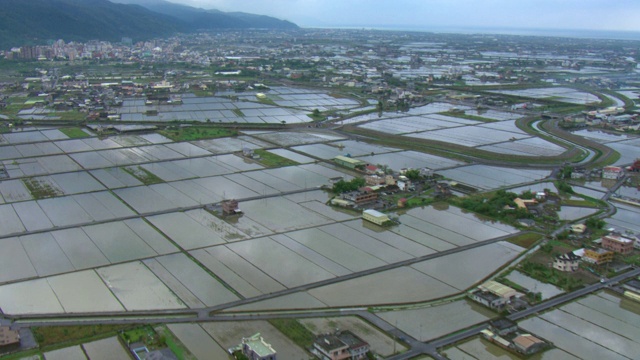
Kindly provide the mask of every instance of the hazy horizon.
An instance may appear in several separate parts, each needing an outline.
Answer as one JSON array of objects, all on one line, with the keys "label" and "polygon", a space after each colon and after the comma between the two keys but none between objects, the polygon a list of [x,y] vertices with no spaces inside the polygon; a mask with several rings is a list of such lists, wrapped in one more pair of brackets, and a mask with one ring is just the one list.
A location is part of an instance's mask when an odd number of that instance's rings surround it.
[{"label": "hazy horizon", "polygon": [[640,0],[618,0],[614,2],[607,0],[486,0],[481,2],[476,0],[273,0],[268,2],[255,0],[167,0],[173,2],[208,9],[217,9],[223,11],[240,11],[272,16],[291,21],[303,27],[402,29],[428,30],[441,28],[555,31],[561,32],[572,31],[588,31],[629,33],[640,32]]}]

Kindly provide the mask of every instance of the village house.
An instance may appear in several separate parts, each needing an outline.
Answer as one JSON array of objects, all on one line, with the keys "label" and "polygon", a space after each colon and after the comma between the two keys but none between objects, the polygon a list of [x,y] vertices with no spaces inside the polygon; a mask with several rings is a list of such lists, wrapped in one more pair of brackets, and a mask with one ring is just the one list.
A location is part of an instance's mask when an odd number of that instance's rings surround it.
[{"label": "village house", "polygon": [[585,261],[597,265],[601,265],[613,261],[614,253],[613,251],[608,250],[600,248],[585,248],[584,251],[583,261]]},{"label": "village house", "polygon": [[616,180],[623,176],[624,172],[622,168],[620,167],[610,166],[608,166],[603,168],[602,178],[605,179],[612,179]]},{"label": "village house", "polygon": [[553,268],[565,272],[573,272],[578,270],[581,257],[576,255],[572,252],[567,252],[569,253],[562,254],[555,257],[553,265]]},{"label": "village house", "polygon": [[602,241],[601,244],[604,249],[610,250],[616,253],[624,254],[628,254],[632,252],[634,248],[635,239],[630,238],[618,233],[614,232],[602,237]]},{"label": "village house", "polygon": [[366,359],[366,355],[370,348],[369,344],[350,331],[346,330],[344,331],[339,331],[334,334],[326,334],[317,337],[313,345],[313,353],[321,359],[324,360],[353,360]]},{"label": "village house", "polygon": [[520,293],[513,289],[507,286],[492,280],[490,280],[478,286],[476,290],[470,293],[469,297],[473,300],[481,304],[494,309],[500,309],[506,305],[509,302],[514,299],[522,297],[524,294]]},{"label": "village house", "polygon": [[249,337],[243,337],[241,342],[238,346],[228,349],[229,354],[239,351],[250,360],[277,360],[277,354],[271,345],[264,340],[264,339],[259,332]]}]

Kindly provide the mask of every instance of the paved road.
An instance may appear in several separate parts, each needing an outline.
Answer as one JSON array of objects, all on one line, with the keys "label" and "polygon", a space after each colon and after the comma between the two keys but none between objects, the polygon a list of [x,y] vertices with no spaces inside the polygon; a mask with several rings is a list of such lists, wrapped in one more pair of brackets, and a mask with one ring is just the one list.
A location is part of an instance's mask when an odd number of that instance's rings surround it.
[{"label": "paved road", "polygon": [[[640,275],[640,269],[636,269],[608,280],[603,283],[596,283],[576,291],[559,296],[541,303],[528,309],[507,316],[507,318],[513,321],[520,320],[529,316],[597,291],[626,279]],[[386,360],[402,360],[409,359],[421,354],[427,354],[434,357],[437,354],[436,349],[442,348],[478,334],[489,325],[487,321],[464,331],[450,335],[425,343],[424,346],[412,346],[409,351],[389,358]]]},{"label": "paved road", "polygon": [[[185,309],[150,311],[130,311],[125,314],[130,317],[136,317],[151,318],[160,316],[166,318],[172,315],[179,316],[197,316],[198,319],[207,319],[215,313],[223,310],[264,300],[270,299],[340,282],[365,276],[401,267],[412,265],[416,263],[437,258],[480,247],[493,243],[506,240],[506,239],[515,235],[511,234],[500,237],[470,244],[463,246],[394,263],[370,269],[299,286],[279,291],[250,298],[243,299],[211,307],[200,309]],[[8,315],[6,316],[17,321],[21,320],[36,319],[46,319],[51,323],[64,320],[83,318],[102,317],[110,316],[122,318],[124,314],[120,312],[102,313],[48,314]]]}]

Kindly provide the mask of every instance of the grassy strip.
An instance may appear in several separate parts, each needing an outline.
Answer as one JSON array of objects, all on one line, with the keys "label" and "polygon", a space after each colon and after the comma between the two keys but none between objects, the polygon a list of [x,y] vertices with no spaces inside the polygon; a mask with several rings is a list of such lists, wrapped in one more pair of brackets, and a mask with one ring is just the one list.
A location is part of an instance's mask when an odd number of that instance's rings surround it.
[{"label": "grassy strip", "polygon": [[486,122],[496,122],[496,120],[474,115],[467,114],[463,112],[457,111],[448,111],[439,113],[441,115],[460,118],[477,121]]},{"label": "grassy strip", "polygon": [[272,319],[268,322],[278,329],[282,333],[289,338],[296,344],[304,349],[306,349],[312,346],[316,336],[303,325],[295,319]]},{"label": "grassy strip", "polygon": [[262,149],[258,149],[253,152],[260,156],[259,162],[264,165],[271,168],[278,167],[290,166],[299,165],[299,163],[295,161],[286,158]]},{"label": "grassy strip", "polygon": [[590,201],[586,200],[578,200],[568,199],[564,200],[563,198],[562,203],[562,205],[572,206],[581,207],[585,207],[596,208],[599,206],[598,205]]},{"label": "grassy strip", "polygon": [[86,120],[87,116],[87,114],[82,112],[76,111],[67,111],[63,112],[56,112],[48,115],[54,117],[58,117],[62,120],[73,121],[82,121]]},{"label": "grassy strip", "polygon": [[424,152],[445,157],[464,161],[468,161],[472,158],[483,159],[489,161],[495,161],[501,164],[508,162],[515,164],[526,165],[534,164],[555,165],[559,162],[575,162],[580,160],[582,153],[577,151],[567,151],[563,155],[551,157],[538,157],[511,155],[496,153],[446,142],[422,139],[410,139],[410,141],[405,137],[397,135],[385,134],[378,132],[349,125],[342,128],[345,132],[357,134],[368,137],[368,142],[397,148]]},{"label": "grassy strip", "polygon": [[60,191],[49,184],[45,182],[38,181],[37,179],[32,178],[22,179],[24,184],[35,199],[41,199],[45,198],[54,197],[61,194]]},{"label": "grassy strip", "polygon": [[90,137],[90,135],[83,131],[81,128],[74,127],[72,128],[59,128],[58,130],[67,136],[72,139],[83,138]]},{"label": "grassy strip", "polygon": [[578,246],[573,246],[569,244],[562,241],[556,240],[549,240],[546,245],[550,245],[554,247],[558,247],[566,249],[569,251],[572,251],[578,248]]},{"label": "grassy strip", "polygon": [[232,112],[239,117],[245,117],[245,115],[242,111],[242,110],[235,108],[237,109],[233,109]]},{"label": "grassy strip", "polygon": [[523,233],[513,237],[509,238],[507,241],[511,243],[527,249],[531,248],[535,244],[544,236],[538,233]]},{"label": "grassy strip", "polygon": [[582,280],[571,277],[571,275],[546,266],[546,265],[539,264],[526,261],[519,266],[520,271],[533,278],[542,282],[552,284],[565,290],[572,291],[580,288],[584,285]]},{"label": "grassy strip", "polygon": [[214,95],[214,92],[209,90],[202,90],[192,89],[192,93],[196,96],[199,97],[209,97]]},{"label": "grassy strip", "polygon": [[131,175],[140,181],[145,185],[150,185],[154,184],[163,183],[164,180],[149,171],[139,166],[135,167],[126,167],[122,168],[123,170]]},{"label": "grassy strip", "polygon": [[265,97],[261,98],[258,98],[258,102],[264,104],[274,106],[278,106],[272,99]]},{"label": "grassy strip", "polygon": [[160,336],[163,337],[165,342],[167,346],[176,356],[180,360],[185,360],[194,358],[187,349],[173,333],[167,328],[164,325],[159,333]]},{"label": "grassy strip", "polygon": [[131,329],[138,327],[140,325],[104,325],[101,324],[97,325],[56,326],[38,327],[31,328],[35,338],[38,343],[40,348],[48,347],[56,345],[63,345],[67,346],[73,344],[86,342],[90,340],[109,337],[116,335],[119,331]]},{"label": "grassy strip", "polygon": [[1,110],[0,109],[0,114],[11,115],[17,115],[21,110],[25,108],[29,108],[31,106],[27,106],[22,103],[10,103],[6,105],[6,107]]},{"label": "grassy strip", "polygon": [[238,131],[224,128],[195,126],[186,126],[188,127],[183,127],[161,130],[158,133],[175,141],[192,141],[204,139],[209,139],[225,137],[236,136]]},{"label": "grassy strip", "polygon": [[587,147],[596,152],[595,157],[591,160],[590,167],[603,167],[615,163],[620,158],[620,154],[612,149],[608,148],[607,146],[570,133],[553,126],[552,121],[541,122],[542,129],[547,132],[582,146]]},{"label": "grassy strip", "polygon": [[317,122],[321,121],[325,119],[325,116],[320,113],[315,114],[314,113],[308,114],[306,115],[314,121]]}]

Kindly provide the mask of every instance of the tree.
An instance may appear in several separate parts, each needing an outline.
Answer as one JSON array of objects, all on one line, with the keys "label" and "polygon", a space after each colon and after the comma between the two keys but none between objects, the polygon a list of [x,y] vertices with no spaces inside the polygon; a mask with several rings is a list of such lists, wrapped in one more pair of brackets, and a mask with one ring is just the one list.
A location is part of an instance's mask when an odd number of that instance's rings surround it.
[{"label": "tree", "polygon": [[602,229],[606,224],[607,223],[603,220],[595,217],[591,217],[585,221],[585,224],[588,228],[593,229]]},{"label": "tree", "polygon": [[413,181],[419,180],[421,178],[420,171],[416,169],[410,169],[405,172],[405,176],[409,179]]},{"label": "tree", "polygon": [[365,180],[361,178],[355,178],[350,181],[341,180],[335,183],[333,187],[333,192],[338,194],[346,192],[354,191],[358,189],[366,184]]},{"label": "tree", "polygon": [[571,186],[567,183],[563,181],[558,183],[558,191],[562,193],[573,194],[574,192]]}]

